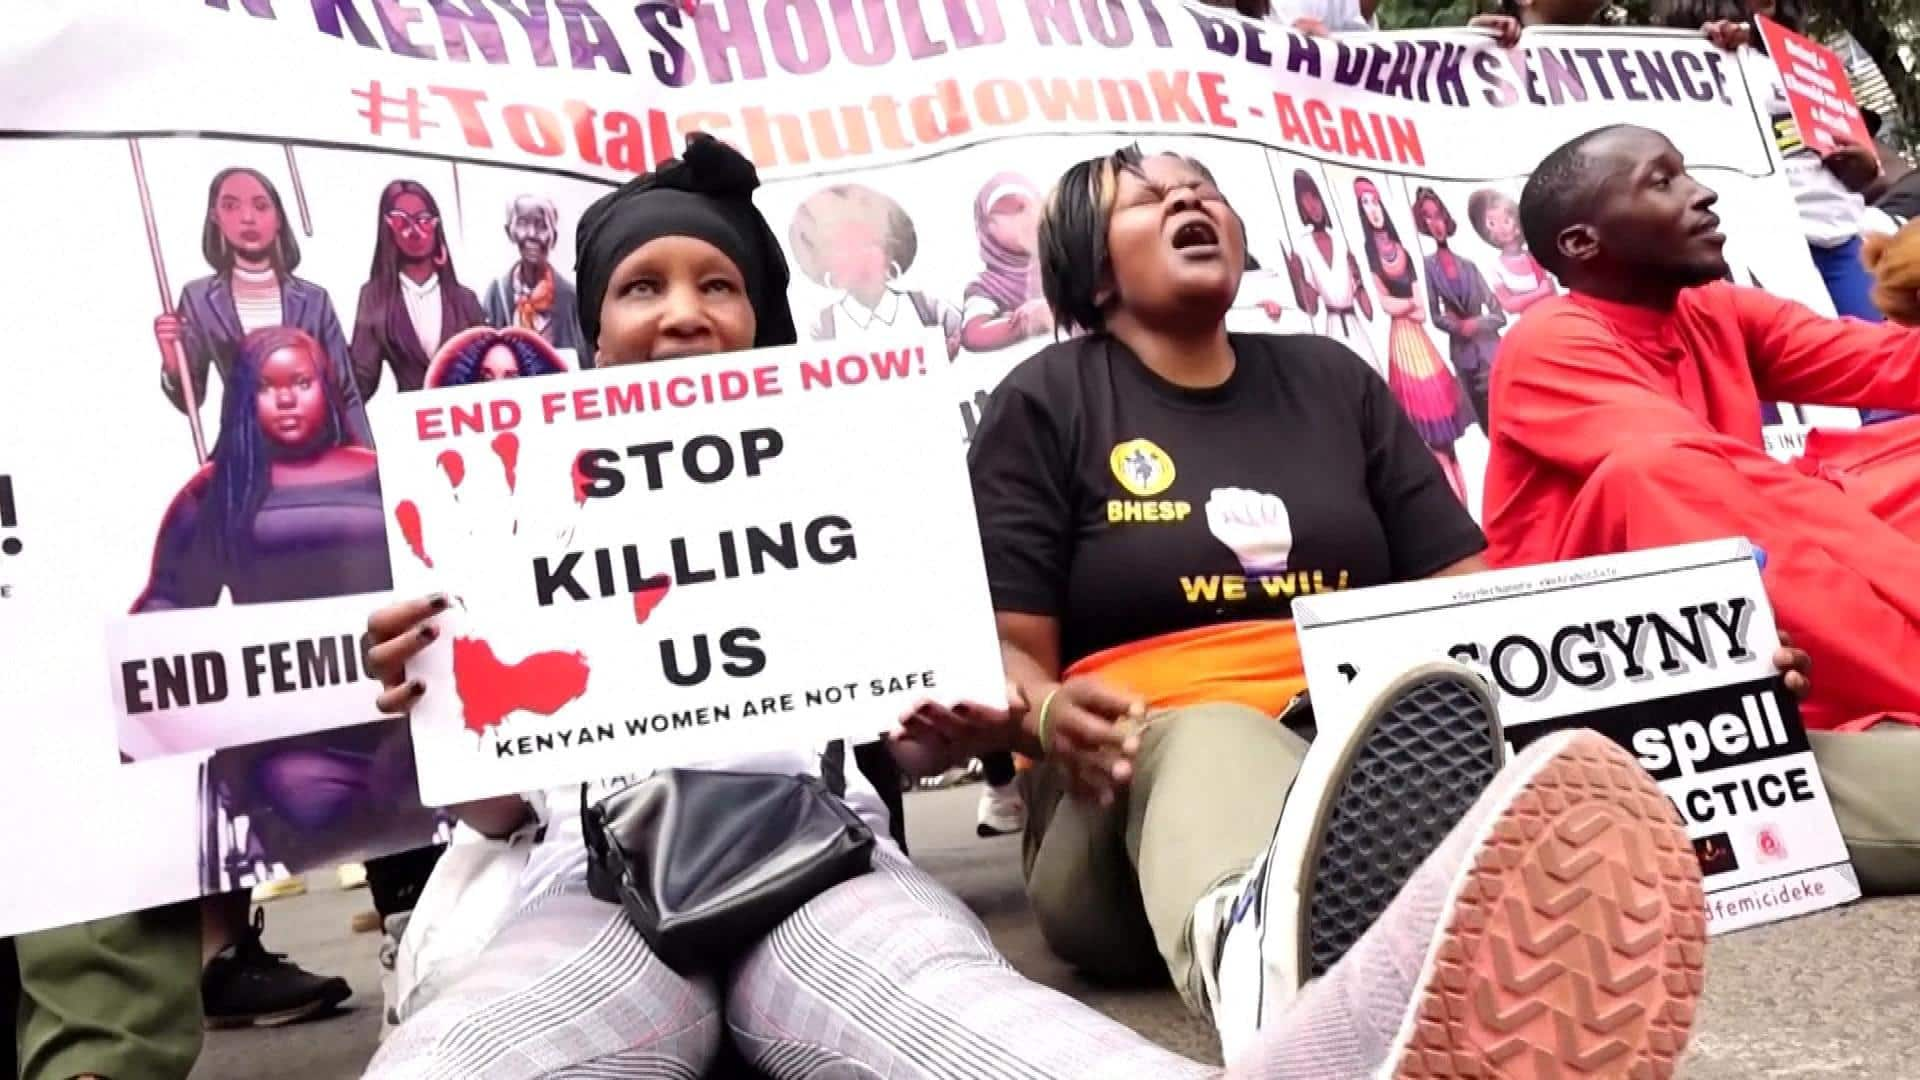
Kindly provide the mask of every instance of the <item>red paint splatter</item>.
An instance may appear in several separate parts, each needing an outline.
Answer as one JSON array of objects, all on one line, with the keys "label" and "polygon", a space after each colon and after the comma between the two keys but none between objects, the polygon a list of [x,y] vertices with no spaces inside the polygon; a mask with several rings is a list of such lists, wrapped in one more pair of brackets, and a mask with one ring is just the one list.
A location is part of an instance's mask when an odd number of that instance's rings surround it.
[{"label": "red paint splatter", "polygon": [[422,518],[418,506],[411,500],[403,500],[394,508],[395,518],[405,540],[415,556],[428,568],[432,568],[434,564],[424,547]]},{"label": "red paint splatter", "polygon": [[588,497],[588,490],[591,482],[582,469],[582,463],[588,451],[583,451],[573,460],[571,473],[575,504],[583,506]]},{"label": "red paint splatter", "polygon": [[446,450],[437,457],[437,463],[447,476],[451,486],[456,489],[463,483],[465,476],[465,469],[463,457],[455,450]]},{"label": "red paint splatter", "polygon": [[586,692],[590,669],[582,653],[553,651],[534,653],[515,663],[505,663],[496,656],[490,643],[480,638],[455,637],[453,644],[453,672],[456,691],[463,705],[464,724],[469,730],[482,735],[518,710],[549,717]]},{"label": "red paint splatter", "polygon": [[669,575],[662,573],[646,579],[642,588],[633,593],[632,599],[636,623],[644,623],[667,594],[672,583]]},{"label": "red paint splatter", "polygon": [[512,493],[517,483],[517,468],[520,445],[517,436],[511,432],[501,432],[491,443],[492,449],[502,464],[508,489]]}]

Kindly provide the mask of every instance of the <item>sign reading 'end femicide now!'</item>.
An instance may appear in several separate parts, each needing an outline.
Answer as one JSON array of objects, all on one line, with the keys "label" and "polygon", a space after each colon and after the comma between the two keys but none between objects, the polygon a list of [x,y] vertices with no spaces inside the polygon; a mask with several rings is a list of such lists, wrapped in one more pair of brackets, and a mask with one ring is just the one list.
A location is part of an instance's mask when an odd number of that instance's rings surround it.
[{"label": "sign reading 'end femicide now!'", "polygon": [[841,737],[875,737],[922,698],[993,700],[1003,684],[947,355],[938,334],[904,335],[605,369],[416,394],[377,431],[396,588],[404,594],[443,591],[458,599],[418,671],[430,690],[413,714],[422,798],[441,804]]},{"label": "sign reading 'end femicide now!'", "polygon": [[1621,744],[1658,781],[1687,828],[1703,871],[1711,933],[1720,933],[1828,908],[1857,898],[1861,893],[1796,707],[1771,665],[1780,640],[1749,543],[1727,540],[1600,558],[1302,598],[1294,604],[1304,663],[1322,730],[1357,717],[1374,691],[1413,664],[1451,657],[1484,674],[1494,691],[1508,743],[1515,750],[1557,730],[1589,727]]}]

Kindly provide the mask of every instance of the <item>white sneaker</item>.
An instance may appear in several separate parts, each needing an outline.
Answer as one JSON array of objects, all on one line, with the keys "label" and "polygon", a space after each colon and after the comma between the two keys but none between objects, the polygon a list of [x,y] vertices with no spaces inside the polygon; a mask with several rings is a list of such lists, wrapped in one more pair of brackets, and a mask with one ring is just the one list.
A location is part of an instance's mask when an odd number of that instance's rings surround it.
[{"label": "white sneaker", "polygon": [[1307,987],[1288,1011],[1275,1015],[1227,1075],[1251,1080],[1427,1080],[1434,1077],[1670,1078],[1682,1058],[1704,983],[1706,920],[1698,860],[1668,800],[1628,752],[1594,732],[1578,729],[1546,735],[1522,752],[1414,874],[1380,919],[1331,971]]},{"label": "white sneaker", "polygon": [[[1382,913],[1414,871],[1461,819],[1504,764],[1505,749],[1491,692],[1481,678],[1459,663],[1441,661],[1407,671],[1385,686],[1351,725],[1332,717],[1317,717],[1318,733],[1288,794],[1270,846],[1250,872],[1223,923],[1211,936],[1216,999],[1207,1003],[1229,1061],[1263,1024],[1284,1010],[1305,983],[1329,969]],[[1196,966],[1209,954],[1196,951]]]},{"label": "white sneaker", "polygon": [[1017,779],[1001,787],[987,786],[979,801],[977,816],[977,836],[984,838],[1007,835],[1024,831],[1026,822],[1026,807]]}]

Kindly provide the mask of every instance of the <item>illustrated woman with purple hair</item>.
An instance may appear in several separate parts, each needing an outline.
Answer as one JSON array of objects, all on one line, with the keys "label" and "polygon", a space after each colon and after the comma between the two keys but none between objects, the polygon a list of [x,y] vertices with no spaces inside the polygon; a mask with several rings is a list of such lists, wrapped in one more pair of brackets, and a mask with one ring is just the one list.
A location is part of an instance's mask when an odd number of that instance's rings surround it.
[{"label": "illustrated woman with purple hair", "polygon": [[1015,172],[996,174],[980,189],[973,211],[984,270],[965,288],[960,343],[967,350],[979,352],[1001,349],[1053,331],[1053,318],[1041,294],[1038,260],[1035,254],[1041,193],[1033,183]]},{"label": "illustrated woman with purple hair", "polygon": [[539,333],[516,326],[503,329],[475,327],[463,331],[446,342],[429,367],[424,384],[426,389],[543,375],[569,371],[573,368]]}]

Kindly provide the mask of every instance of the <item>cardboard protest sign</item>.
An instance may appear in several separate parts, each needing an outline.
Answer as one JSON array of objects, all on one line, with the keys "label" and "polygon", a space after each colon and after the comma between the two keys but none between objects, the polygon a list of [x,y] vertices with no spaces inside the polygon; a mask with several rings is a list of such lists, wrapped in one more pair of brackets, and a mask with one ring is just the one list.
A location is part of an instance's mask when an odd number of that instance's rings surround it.
[{"label": "cardboard protest sign", "polygon": [[1834,149],[1838,139],[1848,139],[1862,146],[1871,146],[1873,140],[1857,104],[1844,63],[1834,51],[1761,15],[1756,21],[1766,45],[1768,56],[1776,65],[1802,142],[1821,155]]},{"label": "cardboard protest sign", "polygon": [[1627,748],[1660,783],[1692,837],[1705,876],[1710,931],[1720,933],[1832,907],[1859,897],[1859,888],[1795,704],[1770,664],[1779,639],[1750,544],[1729,540],[1609,557],[1300,598],[1294,605],[1303,657],[1321,731],[1353,721],[1377,688],[1415,663],[1451,657],[1483,673],[1494,690],[1509,744],[1516,749],[1554,730],[1592,727]]},{"label": "cardboard protest sign", "polygon": [[[1066,166],[1137,140],[1205,163],[1248,228],[1249,268],[1228,321],[1236,331],[1331,334],[1390,376],[1396,363],[1451,376],[1469,403],[1429,430],[1434,453],[1455,458],[1474,507],[1487,445],[1477,401],[1501,334],[1556,287],[1526,247],[1513,208],[1529,170],[1556,145],[1601,124],[1636,123],[1666,132],[1718,194],[1737,280],[1831,311],[1802,237],[1777,227],[1792,203],[1742,65],[1689,31],[1533,30],[1511,51],[1467,29],[1310,39],[1200,2],[861,4],[447,3],[406,0],[252,0],[222,3],[66,0],[0,6],[0,167],[13,216],[0,294],[18,298],[0,403],[0,722],[0,817],[69,824],[10,833],[3,853],[22,872],[0,883],[0,935],[110,914],[431,842],[445,823],[417,805],[407,726],[374,718],[368,682],[345,642],[389,596],[412,551],[394,565],[372,430],[407,414],[413,392],[510,374],[551,379],[593,364],[579,325],[573,239],[582,210],[708,130],[754,158],[765,182],[756,195],[793,268],[789,301],[803,337],[821,344],[927,327],[956,371],[942,434],[958,444],[998,376],[1053,339],[1033,252],[1041,197]],[[1387,313],[1369,254],[1404,249],[1402,285],[1425,319]],[[1768,448],[1790,455],[1807,423],[1844,424],[1852,414],[1781,411]],[[466,455],[472,502],[501,472],[485,445]],[[319,802],[302,778],[315,761],[351,767]],[[407,290],[438,290],[441,320],[413,325]],[[670,594],[654,618],[681,617]]]},{"label": "cardboard protest sign", "polygon": [[601,369],[564,378],[507,380],[415,394],[377,426],[397,591],[453,595],[457,606],[415,674],[432,688],[412,714],[423,798],[436,805],[842,737],[877,737],[921,699],[994,700],[1005,687],[943,340],[920,330],[845,341]]},{"label": "cardboard protest sign", "polygon": [[215,607],[153,612],[114,620],[108,627],[110,684],[119,724],[119,750],[130,761],[143,761],[166,755],[218,750],[339,727],[345,722],[379,720],[373,701],[380,687],[366,667],[363,638],[370,602],[380,598],[357,595],[344,598],[260,605],[243,623]]}]

